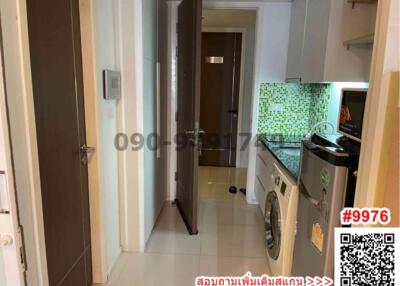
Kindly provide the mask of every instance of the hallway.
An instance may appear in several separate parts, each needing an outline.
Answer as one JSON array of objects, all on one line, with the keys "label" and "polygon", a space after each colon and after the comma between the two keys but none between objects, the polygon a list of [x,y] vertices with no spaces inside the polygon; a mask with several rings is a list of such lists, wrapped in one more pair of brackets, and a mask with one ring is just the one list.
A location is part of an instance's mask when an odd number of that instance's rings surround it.
[{"label": "hallway", "polygon": [[251,271],[253,275],[268,274],[264,247],[263,232],[263,219],[259,206],[247,204],[243,193],[231,194],[227,191],[230,185],[235,185],[240,188],[246,186],[246,169],[241,169],[210,167],[199,167],[199,236],[189,236],[182,220],[175,206],[168,202],[166,203],[146,248],[146,252],[142,254],[123,254],[118,261],[107,285],[112,286],[144,285],[149,286],[160,284],[182,286],[194,285],[195,278],[199,275],[244,275],[247,271]]}]

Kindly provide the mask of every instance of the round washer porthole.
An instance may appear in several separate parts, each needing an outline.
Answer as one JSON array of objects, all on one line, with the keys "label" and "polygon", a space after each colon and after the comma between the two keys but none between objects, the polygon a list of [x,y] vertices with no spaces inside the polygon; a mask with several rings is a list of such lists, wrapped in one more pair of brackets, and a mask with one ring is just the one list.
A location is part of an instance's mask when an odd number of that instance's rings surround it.
[{"label": "round washer porthole", "polygon": [[266,201],[265,210],[265,235],[266,247],[270,257],[275,260],[278,259],[280,251],[281,243],[281,218],[279,202],[278,198],[274,190],[268,194]]}]

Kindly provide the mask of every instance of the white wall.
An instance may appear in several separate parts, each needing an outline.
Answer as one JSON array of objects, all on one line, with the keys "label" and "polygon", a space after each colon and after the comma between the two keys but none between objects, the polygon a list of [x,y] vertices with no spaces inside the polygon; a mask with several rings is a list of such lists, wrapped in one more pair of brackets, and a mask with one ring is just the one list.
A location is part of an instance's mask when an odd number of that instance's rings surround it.
[{"label": "white wall", "polygon": [[[246,29],[246,38],[245,61],[245,67],[243,83],[242,115],[241,120],[241,133],[251,133],[252,104],[252,100],[254,77],[253,78],[254,64],[254,60],[255,38],[255,27],[250,27]],[[248,156],[249,148],[247,147],[243,151],[241,147],[240,156],[240,168],[248,168]],[[240,145],[242,147],[246,139],[245,135],[240,137],[241,140]]]},{"label": "white wall", "polygon": [[94,25],[96,57],[96,70],[98,98],[99,101],[101,150],[97,150],[100,154],[102,162],[102,189],[101,191],[103,199],[102,214],[103,218],[106,256],[106,269],[109,274],[120,253],[119,205],[118,182],[118,156],[117,151],[114,145],[114,138],[117,132],[116,100],[103,100],[103,86],[102,71],[105,69],[115,69],[116,64],[115,49],[115,39],[113,7],[113,1],[105,0],[95,0],[93,4]]},{"label": "white wall", "polygon": [[262,4],[258,11],[256,30],[255,67],[254,65],[255,79],[252,106],[252,119],[251,126],[252,138],[250,144],[248,169],[247,178],[247,192],[246,197],[248,203],[257,203],[254,189],[255,190],[256,140],[257,129],[258,123],[260,83],[284,82],[286,77],[286,71],[289,36],[290,25],[291,3],[283,3],[266,3]]}]

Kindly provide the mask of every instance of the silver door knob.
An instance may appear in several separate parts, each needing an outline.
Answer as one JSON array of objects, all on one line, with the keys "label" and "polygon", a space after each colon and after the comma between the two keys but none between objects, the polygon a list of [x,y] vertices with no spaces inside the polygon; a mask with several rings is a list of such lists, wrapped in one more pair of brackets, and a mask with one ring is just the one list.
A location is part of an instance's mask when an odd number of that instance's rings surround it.
[{"label": "silver door knob", "polygon": [[3,235],[5,236],[1,236],[0,241],[0,246],[2,246],[2,247],[11,245],[13,242],[13,238],[9,235]]},{"label": "silver door knob", "polygon": [[83,165],[87,165],[90,157],[95,153],[96,149],[97,148],[92,147],[88,147],[85,143],[84,145],[80,147],[80,152],[84,155],[82,156],[81,157],[81,161]]},{"label": "silver door knob", "polygon": [[96,149],[95,147],[90,147],[85,144],[84,145],[80,147],[80,150],[82,153],[91,154],[95,153]]}]

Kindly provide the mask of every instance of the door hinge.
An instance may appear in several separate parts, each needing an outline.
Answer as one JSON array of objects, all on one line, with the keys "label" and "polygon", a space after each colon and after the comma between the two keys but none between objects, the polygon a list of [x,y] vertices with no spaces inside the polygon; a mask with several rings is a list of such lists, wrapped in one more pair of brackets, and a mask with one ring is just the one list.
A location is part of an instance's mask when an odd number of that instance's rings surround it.
[{"label": "door hinge", "polygon": [[19,226],[18,229],[18,236],[19,236],[18,240],[18,244],[20,259],[20,267],[22,272],[26,272],[27,270],[26,257],[26,253],[24,245],[24,234],[22,226]]},{"label": "door hinge", "polygon": [[175,177],[175,181],[178,181],[178,172],[175,172],[174,179]]}]

